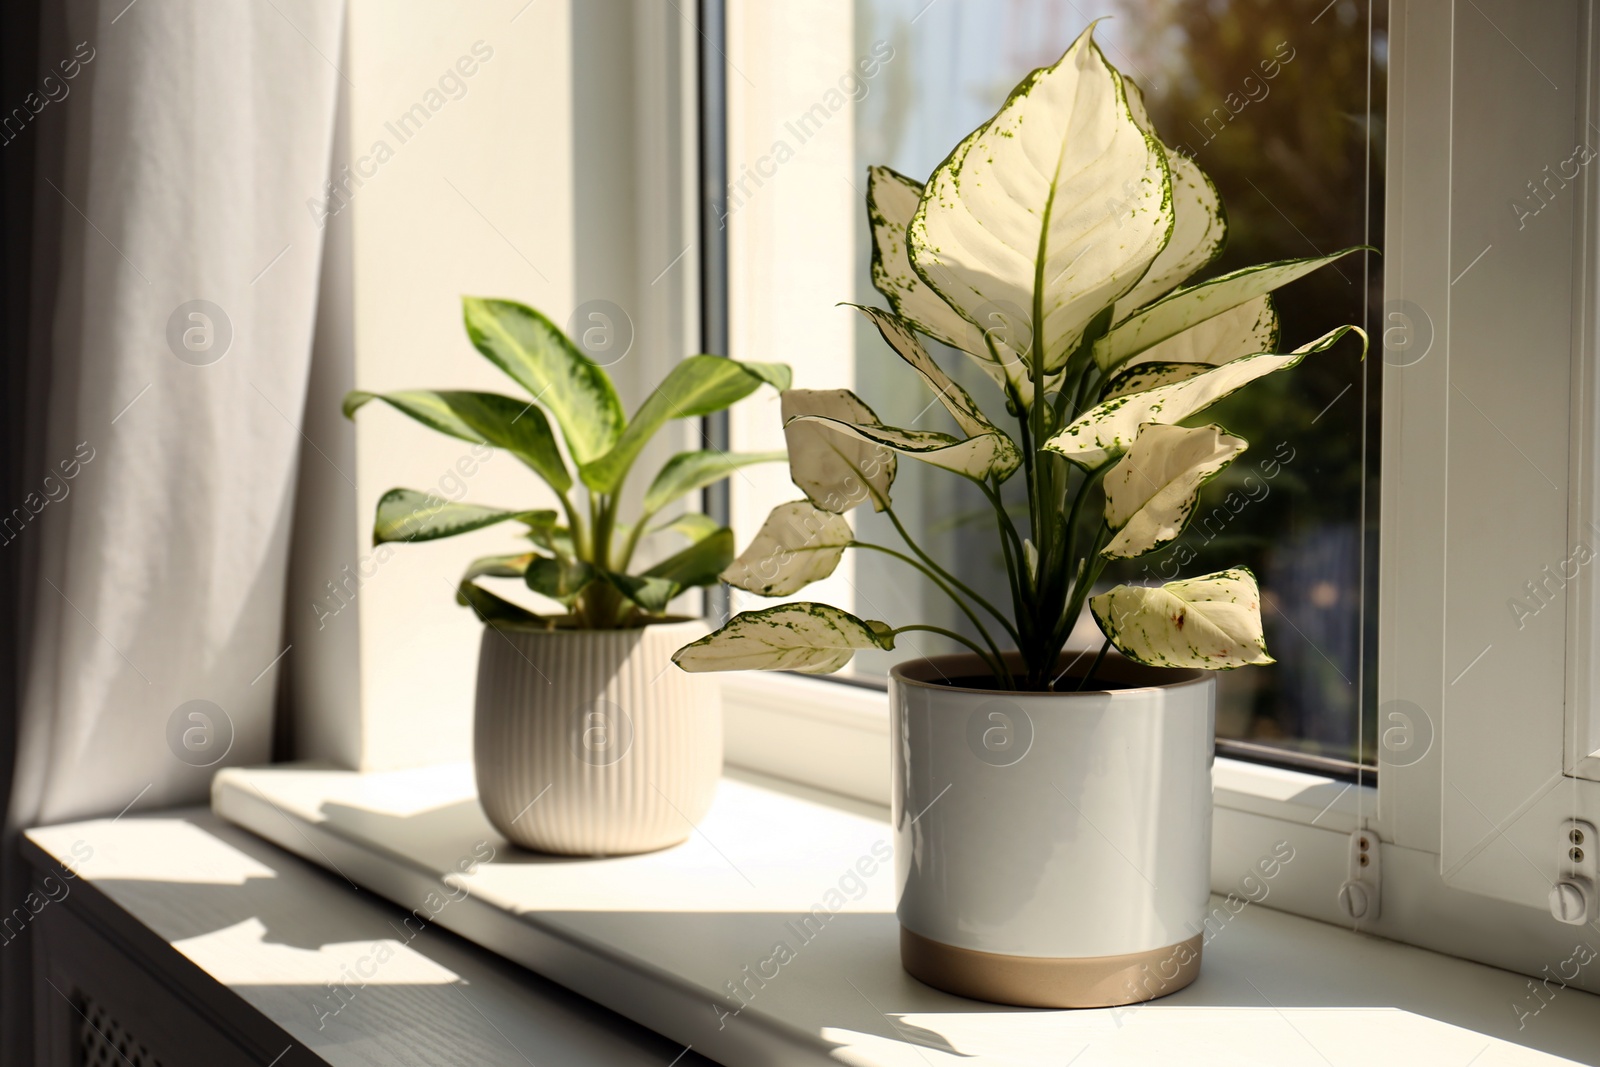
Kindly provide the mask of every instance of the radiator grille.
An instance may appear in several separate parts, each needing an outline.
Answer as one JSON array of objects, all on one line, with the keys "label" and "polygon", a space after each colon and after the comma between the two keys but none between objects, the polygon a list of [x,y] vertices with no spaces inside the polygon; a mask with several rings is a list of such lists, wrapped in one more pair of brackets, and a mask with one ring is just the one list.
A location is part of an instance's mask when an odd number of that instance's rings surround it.
[{"label": "radiator grille", "polygon": [[82,1067],[162,1067],[161,1061],[153,1055],[95,1000],[88,997],[81,997],[78,1004],[81,1014],[78,1033],[80,1053],[75,1063]]}]

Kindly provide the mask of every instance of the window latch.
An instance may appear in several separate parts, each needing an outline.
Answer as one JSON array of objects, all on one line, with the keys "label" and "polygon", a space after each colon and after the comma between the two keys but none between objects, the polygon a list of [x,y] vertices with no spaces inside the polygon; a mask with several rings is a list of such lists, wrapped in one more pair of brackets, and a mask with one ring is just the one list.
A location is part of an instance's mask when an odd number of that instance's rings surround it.
[{"label": "window latch", "polygon": [[1371,830],[1356,830],[1349,837],[1347,878],[1338,889],[1338,901],[1341,912],[1358,927],[1377,919],[1381,911],[1381,874],[1379,840]]},{"label": "window latch", "polygon": [[1585,925],[1595,922],[1600,915],[1600,895],[1595,891],[1600,872],[1597,862],[1600,858],[1600,840],[1596,836],[1595,825],[1585,820],[1573,818],[1562,821],[1559,844],[1558,877],[1549,894],[1549,903],[1552,916],[1560,922],[1575,925]]}]

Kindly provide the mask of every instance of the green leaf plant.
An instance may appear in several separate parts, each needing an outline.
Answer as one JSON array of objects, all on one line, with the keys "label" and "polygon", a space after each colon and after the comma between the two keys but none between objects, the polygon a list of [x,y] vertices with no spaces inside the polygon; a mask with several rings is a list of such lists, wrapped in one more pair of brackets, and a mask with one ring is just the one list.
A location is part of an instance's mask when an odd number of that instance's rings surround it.
[{"label": "green leaf plant", "polygon": [[[723,578],[763,596],[786,596],[831,573],[847,548],[884,554],[921,573],[960,607],[976,637],[920,624],[895,627],[818,604],[796,603],[740,614],[716,632],[679,650],[674,659],[684,670],[838,670],[861,648],[891,649],[899,633],[928,630],[956,639],[983,658],[998,688],[1049,692],[1060,682],[1062,649],[1086,605],[1107,639],[1081,687],[1112,645],[1132,660],[1152,665],[1215,669],[1267,663],[1256,580],[1243,567],[1151,587],[1126,585],[1091,595],[1106,563],[1155,551],[1181,534],[1204,486],[1248,446],[1219,426],[1183,424],[1255,379],[1326,351],[1348,333],[1367,341],[1359,327],[1347,325],[1283,354],[1271,291],[1359,249],[1256,266],[1193,282],[1224,246],[1226,221],[1216,188],[1193,160],[1165,146],[1155,133],[1138,89],[1109,64],[1089,28],[1054,66],[1031,72],[990,120],[963,140],[923,185],[883,167],[870,168],[866,200],[873,240],[872,277],[888,308],[860,307],[896,355],[920,373],[961,433],[888,427],[850,391],[784,391],[782,404],[793,480],[807,499],[780,505]],[[894,511],[890,491],[901,456],[943,468],[976,484],[992,507],[1008,575],[1009,609],[968,586],[918,545]],[[974,359],[1003,392],[1009,429],[1001,429],[931,357],[922,340],[929,337]],[[905,549],[855,540],[844,513],[863,502],[888,516]],[[1000,490],[1013,477],[1025,482],[1027,514],[1013,519]]]},{"label": "green leaf plant", "polygon": [[[520,524],[527,550],[474,560],[457,584],[457,601],[494,625],[593,630],[633,628],[665,620],[668,603],[685,590],[716,583],[735,555],[733,531],[692,512],[660,521],[659,513],[689,493],[725,479],[742,466],[785,459],[784,452],[728,453],[712,450],[685,451],[670,458],[653,478],[631,523],[620,521],[619,503],[631,469],[649,440],[671,420],[700,417],[725,409],[765,385],[785,391],[790,383],[789,367],[694,354],[680,362],[627,420],[610,377],[543,314],[514,301],[469,297],[462,299],[466,332],[475,347],[527,392],[525,397],[466,391],[409,390],[384,393],[351,391],[342,407],[348,418],[376,399],[437,431],[516,456],[551,489],[560,509],[517,510],[446,501],[431,494],[404,488],[391,489],[378,501],[373,543],[428,541],[507,522]],[[537,615],[478,584],[485,577],[516,580],[567,609],[560,615]],[[642,538],[669,535],[687,539],[688,546],[644,570],[630,570]]]}]

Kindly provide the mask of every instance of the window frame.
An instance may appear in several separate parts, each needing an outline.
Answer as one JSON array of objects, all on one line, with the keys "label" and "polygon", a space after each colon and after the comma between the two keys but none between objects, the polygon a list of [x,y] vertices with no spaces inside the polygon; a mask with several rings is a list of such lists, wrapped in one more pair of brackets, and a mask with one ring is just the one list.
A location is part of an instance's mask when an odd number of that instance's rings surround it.
[{"label": "window frame", "polygon": [[[1552,197],[1553,223],[1508,240],[1508,213],[1494,192],[1522,191],[1522,178],[1543,176],[1530,159],[1562,161],[1596,116],[1594,3],[1590,0],[1559,0],[1537,20],[1516,21],[1513,4],[1483,0],[1481,9],[1435,2],[1396,4],[1390,56],[1409,71],[1391,93],[1389,301],[1429,310],[1437,359],[1386,367],[1380,601],[1380,716],[1393,700],[1422,708],[1433,749],[1416,763],[1385,770],[1377,830],[1384,839],[1435,854],[1445,889],[1541,909],[1563,863],[1562,821],[1569,816],[1600,817],[1600,782],[1576,776],[1600,763],[1575,748],[1593,711],[1595,578],[1585,568],[1522,628],[1507,598],[1593,536],[1595,459],[1595,197],[1600,188],[1584,170],[1567,198]],[[1549,314],[1514,315],[1454,287],[1467,278],[1514,298],[1531,287],[1556,301]],[[1493,82],[1498,105],[1528,118],[1511,131],[1495,129],[1496,152],[1473,143],[1485,82]],[[1509,367],[1496,314],[1514,316],[1524,358]],[[1462,494],[1455,473],[1470,466],[1495,493]],[[1506,69],[1508,55],[1525,76],[1497,82],[1484,68]],[[1511,53],[1501,28],[1510,25],[1519,36]],[[1461,561],[1479,565],[1473,575],[1462,574]],[[1516,537],[1495,536],[1514,521]]]}]

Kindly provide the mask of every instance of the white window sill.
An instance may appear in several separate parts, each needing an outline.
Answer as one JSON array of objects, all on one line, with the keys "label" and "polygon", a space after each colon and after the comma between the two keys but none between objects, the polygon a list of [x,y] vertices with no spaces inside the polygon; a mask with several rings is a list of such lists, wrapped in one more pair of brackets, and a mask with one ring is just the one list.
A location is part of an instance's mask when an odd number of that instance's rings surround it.
[{"label": "white window sill", "polygon": [[[1201,979],[1176,995],[1140,1007],[1072,1012],[1024,1011],[962,1000],[920,985],[899,968],[892,869],[884,868],[807,943],[788,924],[819,905],[875,843],[892,839],[883,809],[740,773],[725,778],[712,812],[684,846],[638,857],[578,861],[514,852],[500,840],[477,808],[469,766],[371,774],[292,767],[222,771],[213,784],[216,813],[407,908],[440,890],[460,898],[439,909],[435,922],[723,1063],[919,1064],[977,1062],[1055,1063],[1258,1062],[1291,1065],[1406,1063],[1545,1064],[1592,1056],[1600,1030],[1600,997],[1563,989],[1519,1030],[1514,1007],[1530,995],[1525,977],[1252,905],[1245,907],[1207,943]],[[484,841],[496,847],[496,858],[465,877],[457,869]],[[744,998],[729,989],[764,966],[768,977]],[[794,958],[772,965],[778,943],[787,943]]]}]

